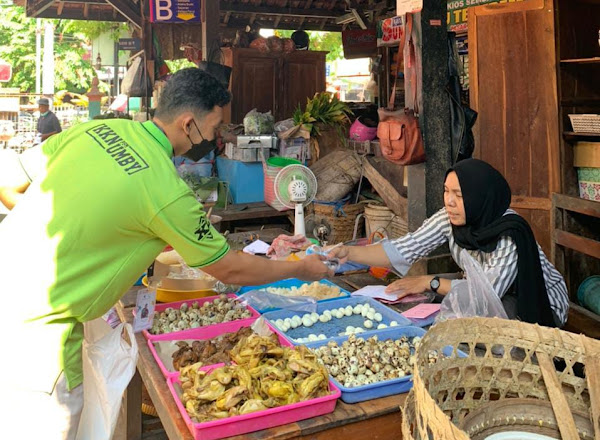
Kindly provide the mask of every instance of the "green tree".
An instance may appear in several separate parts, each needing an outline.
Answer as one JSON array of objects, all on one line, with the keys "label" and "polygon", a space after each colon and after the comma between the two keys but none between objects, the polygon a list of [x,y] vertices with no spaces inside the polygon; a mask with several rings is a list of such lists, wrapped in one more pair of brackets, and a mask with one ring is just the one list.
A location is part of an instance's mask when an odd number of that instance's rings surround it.
[{"label": "green tree", "polygon": [[[310,49],[317,51],[325,51],[329,52],[327,55],[326,60],[330,62],[344,58],[341,32],[306,31],[308,32],[310,39]],[[278,30],[274,33],[281,38],[290,38],[294,31],[288,30]]]},{"label": "green tree", "polygon": [[[52,22],[56,36],[54,45],[55,61],[55,90],[67,90],[79,93],[84,93],[89,89],[92,79],[96,74],[90,61],[84,61],[83,56],[88,50],[88,41],[101,33],[113,30],[118,33],[119,24],[77,22],[73,20],[53,20],[43,19],[42,23]],[[31,93],[35,91],[35,80],[36,20],[25,16],[24,7],[6,6],[2,8],[3,15],[0,19],[0,57],[13,65],[13,76],[10,82],[3,83],[3,87],[13,87],[18,88],[23,92]]]}]

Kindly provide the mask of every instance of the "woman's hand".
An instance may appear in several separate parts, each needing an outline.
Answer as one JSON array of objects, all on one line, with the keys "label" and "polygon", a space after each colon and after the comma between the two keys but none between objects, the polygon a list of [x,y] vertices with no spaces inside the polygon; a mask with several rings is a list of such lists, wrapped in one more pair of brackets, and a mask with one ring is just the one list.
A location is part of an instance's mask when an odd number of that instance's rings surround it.
[{"label": "woman's hand", "polygon": [[386,288],[386,293],[397,294],[399,299],[403,298],[410,295],[422,294],[430,288],[431,276],[416,276],[412,277],[408,277],[395,281]]},{"label": "woman's hand", "polygon": [[328,247],[323,248],[326,253],[326,259],[332,259],[337,258],[341,264],[345,264],[348,260],[350,252],[350,249],[346,246],[338,246],[340,247],[333,248],[329,247],[330,249],[329,251]]}]

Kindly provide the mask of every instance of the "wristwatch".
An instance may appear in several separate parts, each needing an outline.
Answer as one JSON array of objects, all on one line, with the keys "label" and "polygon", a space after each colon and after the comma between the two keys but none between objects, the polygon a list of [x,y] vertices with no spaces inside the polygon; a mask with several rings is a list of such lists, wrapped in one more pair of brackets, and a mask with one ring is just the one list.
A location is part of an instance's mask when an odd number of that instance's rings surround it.
[{"label": "wristwatch", "polygon": [[440,278],[437,276],[436,276],[431,280],[430,285],[431,290],[436,294],[440,286]]}]

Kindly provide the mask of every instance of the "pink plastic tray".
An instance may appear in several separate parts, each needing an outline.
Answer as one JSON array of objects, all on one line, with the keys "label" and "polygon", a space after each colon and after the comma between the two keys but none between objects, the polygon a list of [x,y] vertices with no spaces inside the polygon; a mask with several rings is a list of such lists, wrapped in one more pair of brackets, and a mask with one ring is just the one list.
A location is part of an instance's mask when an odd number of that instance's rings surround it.
[{"label": "pink plastic tray", "polygon": [[[337,400],[341,394],[340,390],[329,380],[331,394],[327,396],[243,415],[229,417],[229,418],[201,423],[192,422],[174,386],[180,382],[174,377],[169,377],[166,382],[187,425],[195,440],[213,440],[257,431],[287,424],[334,412]],[[201,369],[208,371],[223,365],[223,364],[206,367]]]},{"label": "pink plastic tray", "polygon": [[[176,332],[172,332],[158,335],[154,335],[143,329],[143,333],[148,340],[173,340],[172,335],[177,335],[177,339],[192,339],[187,335],[194,334],[197,330],[224,324],[222,323],[207,326],[184,330]],[[212,302],[220,296],[216,296],[206,297],[169,303],[157,304],[155,308],[155,312],[161,312],[170,307],[178,309],[184,302],[191,306],[193,302],[197,301],[201,307],[205,302]],[[257,319],[260,315],[255,309],[249,306],[245,306],[251,313],[251,317],[242,319],[237,321],[245,321]],[[227,297],[233,299],[237,299],[236,294],[227,294]],[[237,322],[235,321],[229,321],[232,322]]]},{"label": "pink plastic tray", "polygon": [[[160,336],[170,336],[169,338],[151,339],[147,341],[149,348],[155,359],[161,371],[166,378],[173,377],[175,378],[179,376],[179,372],[171,369],[164,364],[158,354],[153,342],[162,341],[173,341],[185,339],[204,340],[214,338],[226,333],[230,333],[238,331],[241,327],[250,327],[256,321],[256,317],[250,319],[240,320],[219,324],[212,325],[207,327],[193,329],[193,334],[186,334],[185,338],[181,337],[181,333],[171,333]],[[273,327],[269,324],[265,322],[268,326],[270,330],[278,335],[281,346],[293,347],[293,344],[284,337]],[[205,368],[210,367],[210,365],[202,367]]]}]

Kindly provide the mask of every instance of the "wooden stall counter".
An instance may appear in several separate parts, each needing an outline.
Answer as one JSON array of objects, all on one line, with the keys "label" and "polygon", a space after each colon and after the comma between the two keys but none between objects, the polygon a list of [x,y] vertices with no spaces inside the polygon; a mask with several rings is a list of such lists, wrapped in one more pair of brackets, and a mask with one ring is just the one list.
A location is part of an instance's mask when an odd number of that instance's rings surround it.
[{"label": "wooden stall counter", "polygon": [[[365,437],[371,439],[401,438],[401,414],[399,409],[404,403],[407,394],[403,394],[354,404],[346,404],[338,399],[334,413],[232,438],[257,439],[271,438],[276,439],[302,438],[321,439],[358,438]],[[135,335],[139,350],[137,367],[141,380],[146,388],[169,439],[182,439],[189,440],[193,438],[184,421],[167,386],[166,381],[151,353],[146,339],[141,332]],[[135,303],[135,296],[139,287],[133,287],[117,304],[116,309],[122,321],[132,323],[133,319],[132,310]],[[141,387],[139,382],[132,382],[127,391],[127,401],[140,402]],[[142,432],[138,426],[128,426],[126,430],[130,433]],[[140,417],[128,418],[128,423],[141,423]],[[140,438],[133,434],[130,439]]]}]

